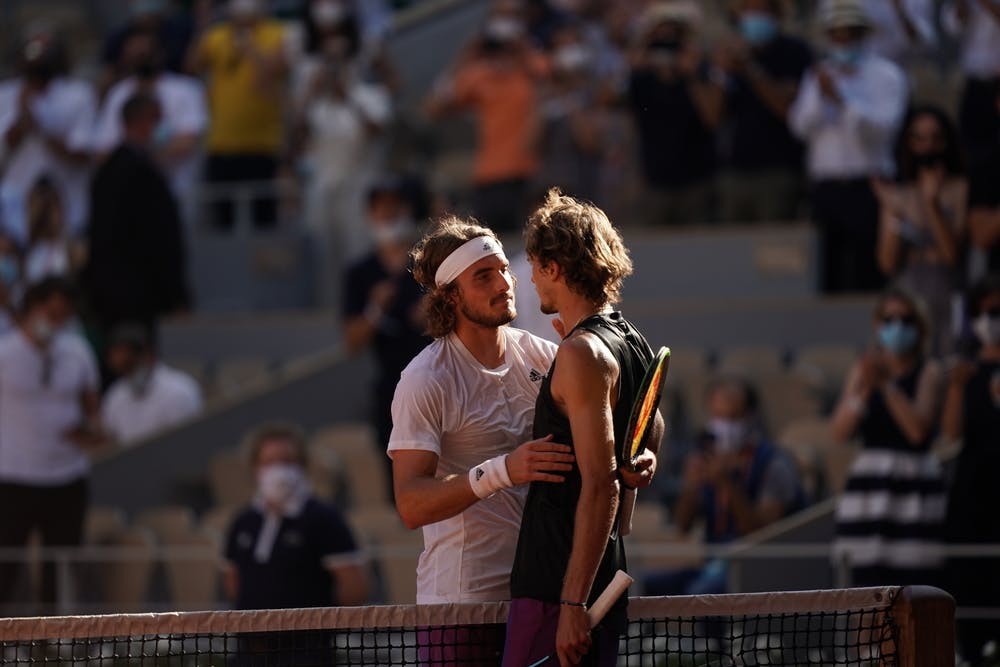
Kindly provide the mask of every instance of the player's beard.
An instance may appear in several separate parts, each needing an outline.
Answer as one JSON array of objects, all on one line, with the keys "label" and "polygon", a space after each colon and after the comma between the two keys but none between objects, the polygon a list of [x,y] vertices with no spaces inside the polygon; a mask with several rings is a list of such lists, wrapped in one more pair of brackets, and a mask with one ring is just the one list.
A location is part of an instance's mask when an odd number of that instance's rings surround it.
[{"label": "player's beard", "polygon": [[516,316],[516,310],[512,300],[503,310],[499,310],[499,303],[504,301],[507,295],[502,295],[494,298],[488,308],[479,308],[461,297],[459,308],[463,316],[472,323],[485,327],[498,327],[510,323]]}]

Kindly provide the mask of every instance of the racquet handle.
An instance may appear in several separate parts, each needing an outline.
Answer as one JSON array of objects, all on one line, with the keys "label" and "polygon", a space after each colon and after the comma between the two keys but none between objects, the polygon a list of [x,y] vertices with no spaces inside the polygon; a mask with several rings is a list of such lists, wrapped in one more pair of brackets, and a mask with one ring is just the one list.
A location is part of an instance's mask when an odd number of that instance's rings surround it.
[{"label": "racquet handle", "polygon": [[618,530],[619,535],[626,536],[630,534],[632,530],[632,522],[637,496],[637,489],[626,489],[622,497],[622,508]]},{"label": "racquet handle", "polygon": [[[618,570],[612,580],[601,593],[588,610],[591,628],[598,625],[613,605],[635,579],[622,570]],[[547,663],[557,657],[555,652],[529,665],[528,667],[536,667]]]}]

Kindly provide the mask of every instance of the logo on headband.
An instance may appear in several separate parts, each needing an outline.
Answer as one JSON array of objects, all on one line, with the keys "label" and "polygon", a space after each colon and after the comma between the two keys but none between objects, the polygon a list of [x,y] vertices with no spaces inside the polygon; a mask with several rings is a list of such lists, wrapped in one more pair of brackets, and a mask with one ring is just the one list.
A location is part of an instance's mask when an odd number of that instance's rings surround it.
[{"label": "logo on headband", "polygon": [[492,243],[489,241],[484,241],[482,250],[487,251],[492,249]]}]

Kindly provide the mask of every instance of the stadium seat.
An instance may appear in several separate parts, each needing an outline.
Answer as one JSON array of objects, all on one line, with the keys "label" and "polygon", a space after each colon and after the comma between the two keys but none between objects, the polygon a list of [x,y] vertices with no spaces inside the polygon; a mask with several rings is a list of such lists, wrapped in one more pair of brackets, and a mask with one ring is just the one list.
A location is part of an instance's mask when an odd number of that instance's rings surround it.
[{"label": "stadium seat", "polygon": [[828,419],[819,416],[798,419],[786,425],[780,432],[777,438],[777,443],[791,453],[801,465],[805,465],[807,470],[810,466],[817,466],[815,482],[816,498],[839,493],[846,479],[847,472],[858,451],[857,445],[853,443],[838,443],[833,437]]},{"label": "stadium seat", "polygon": [[125,530],[127,526],[127,519],[125,513],[121,508],[109,506],[92,506],[87,509],[84,527],[84,540],[86,544],[99,545],[105,544]]},{"label": "stadium seat", "polygon": [[720,373],[741,375],[753,380],[761,376],[778,372],[784,369],[784,353],[779,347],[766,345],[736,345],[720,350],[717,357],[716,370]]},{"label": "stadium seat", "polygon": [[422,531],[409,529],[403,524],[394,508],[387,504],[348,510],[347,518],[361,546],[375,556],[375,568],[380,578],[385,603],[390,604],[414,603],[416,598],[416,566],[422,546]]},{"label": "stadium seat", "polygon": [[326,456],[328,452],[334,452],[343,464],[343,477],[345,488],[345,504],[350,507],[364,507],[382,505],[389,496],[386,486],[385,461],[376,449],[374,432],[368,424],[353,422],[326,427],[316,432],[310,439],[309,445],[310,455],[320,458]]},{"label": "stadium seat", "polygon": [[139,526],[126,529],[109,541],[108,546],[121,547],[129,551],[129,559],[122,561],[114,560],[98,563],[95,574],[99,583],[100,594],[106,608],[112,608],[120,612],[144,611],[151,578],[155,563],[155,536],[147,529]]},{"label": "stadium seat", "polygon": [[242,506],[234,505],[215,505],[200,516],[199,529],[204,533],[215,538],[216,542],[220,549],[224,543],[230,525]]},{"label": "stadium seat", "polygon": [[757,377],[754,382],[761,403],[760,407],[770,433],[780,433],[786,425],[798,419],[821,416],[824,403],[823,379],[816,372],[810,373],[805,370],[796,369],[787,371],[783,370],[764,374]]},{"label": "stadium seat", "polygon": [[694,347],[679,347],[669,346],[671,351],[668,374],[668,383],[671,378],[681,381],[694,376],[703,375],[707,369],[707,357],[705,349]]},{"label": "stadium seat", "polygon": [[213,500],[216,505],[240,506],[249,502],[255,492],[255,484],[253,475],[245,458],[238,448],[233,448],[220,451],[211,456],[208,468],[209,485]]},{"label": "stadium seat", "polygon": [[163,505],[141,511],[134,518],[134,525],[149,529],[161,544],[172,544],[175,539],[182,539],[193,530],[196,523],[194,511],[189,506],[175,505]]},{"label": "stadium seat", "polygon": [[858,357],[859,353],[857,349],[851,345],[835,344],[821,344],[802,347],[798,350],[795,357],[795,367],[810,368],[818,369],[823,375],[828,394],[833,397],[838,394],[850,369]]},{"label": "stadium seat", "polygon": [[205,559],[191,558],[177,558],[165,557],[163,563],[166,572],[171,608],[175,610],[193,610],[218,608],[220,603],[220,556],[214,536],[204,532],[192,529],[182,534],[173,535],[169,546],[201,551],[205,553]]}]

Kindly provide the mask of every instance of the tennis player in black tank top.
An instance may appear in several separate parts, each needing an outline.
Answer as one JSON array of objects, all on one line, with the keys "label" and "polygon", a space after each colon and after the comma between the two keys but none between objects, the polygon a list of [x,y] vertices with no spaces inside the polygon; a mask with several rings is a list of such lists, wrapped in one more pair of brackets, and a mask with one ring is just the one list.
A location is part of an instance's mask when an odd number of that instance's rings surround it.
[{"label": "tennis player in black tank top", "polygon": [[524,512],[511,580],[512,600],[503,665],[523,667],[557,650],[560,664],[615,665],[619,634],[624,627],[626,596],[619,600],[600,627],[591,633],[586,609],[626,562],[618,527],[621,486],[648,487],[656,470],[656,453],[664,427],[658,414],[653,433],[635,473],[623,467],[618,457],[631,406],[653,352],[644,338],[612,305],[617,299],[623,277],[631,273],[632,265],[620,236],[600,209],[553,191],[529,220],[524,239],[543,313],[557,313],[568,330],[536,401],[534,432],[552,433],[559,441],[571,445],[577,460],[561,485],[532,483]]}]

